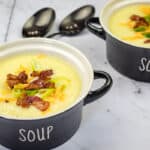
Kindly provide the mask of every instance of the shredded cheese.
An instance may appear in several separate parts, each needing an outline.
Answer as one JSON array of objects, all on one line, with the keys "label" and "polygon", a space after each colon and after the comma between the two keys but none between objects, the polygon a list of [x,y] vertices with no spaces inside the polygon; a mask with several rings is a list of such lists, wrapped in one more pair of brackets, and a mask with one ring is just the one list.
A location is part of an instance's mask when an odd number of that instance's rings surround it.
[{"label": "shredded cheese", "polygon": [[142,6],[138,6],[140,7],[140,11],[141,11],[146,15],[150,15],[150,6],[144,5],[140,5]]},{"label": "shredded cheese", "polygon": [[120,25],[122,26],[126,26],[130,28],[133,28],[135,24],[133,21],[129,21],[127,22],[121,22]]},{"label": "shredded cheese", "polygon": [[143,37],[142,33],[139,32],[137,33],[133,36],[125,37],[123,37],[123,40],[132,41],[140,39],[143,39]]}]

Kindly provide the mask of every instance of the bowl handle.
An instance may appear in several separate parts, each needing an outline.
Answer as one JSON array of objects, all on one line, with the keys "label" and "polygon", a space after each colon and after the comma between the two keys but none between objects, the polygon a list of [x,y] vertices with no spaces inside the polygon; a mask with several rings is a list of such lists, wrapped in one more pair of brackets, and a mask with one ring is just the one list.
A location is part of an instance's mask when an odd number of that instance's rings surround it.
[{"label": "bowl handle", "polygon": [[[89,18],[86,22],[86,26],[88,30],[96,35],[104,40],[106,40],[106,33],[103,28],[100,22],[99,23],[99,18],[95,17],[91,17],[93,18]],[[100,27],[95,26],[97,25]]]},{"label": "bowl handle", "polygon": [[99,79],[105,79],[105,81],[104,85],[94,91],[90,91],[86,97],[85,96],[84,105],[91,103],[92,102],[93,102],[107,93],[112,85],[113,82],[111,77],[108,73],[101,71],[94,71],[94,80]]}]

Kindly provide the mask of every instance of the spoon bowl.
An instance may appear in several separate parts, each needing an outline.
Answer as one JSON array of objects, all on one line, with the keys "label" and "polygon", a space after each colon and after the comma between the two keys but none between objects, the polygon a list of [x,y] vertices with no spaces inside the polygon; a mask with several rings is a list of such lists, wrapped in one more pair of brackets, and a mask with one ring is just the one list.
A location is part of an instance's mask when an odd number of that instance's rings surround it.
[{"label": "spoon bowl", "polygon": [[60,32],[56,33],[46,36],[49,38],[53,37],[54,36],[59,34],[69,36],[73,36],[78,34],[82,32],[82,31],[85,27],[85,23],[89,18],[94,16],[95,12],[95,10],[94,6],[90,5],[87,5],[83,6],[75,10],[63,19],[61,23],[60,22],[59,31]]},{"label": "spoon bowl", "polygon": [[41,37],[45,36],[50,29],[55,19],[55,11],[51,8],[43,8],[38,11],[26,21],[23,27],[22,33],[24,37]]},{"label": "spoon bowl", "polygon": [[80,33],[85,27],[85,22],[86,20],[94,15],[95,11],[94,7],[90,5],[86,5],[86,6],[81,7],[71,13],[71,14],[64,18],[64,19],[61,23],[59,28],[60,32],[64,33],[62,34],[70,35],[74,35]]}]

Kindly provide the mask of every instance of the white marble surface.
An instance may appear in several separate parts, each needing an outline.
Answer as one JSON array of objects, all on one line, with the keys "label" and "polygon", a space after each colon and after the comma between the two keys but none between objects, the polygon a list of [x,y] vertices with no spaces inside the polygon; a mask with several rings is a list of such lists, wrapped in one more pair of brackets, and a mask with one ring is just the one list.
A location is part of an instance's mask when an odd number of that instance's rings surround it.
[{"label": "white marble surface", "polygon": [[[59,147],[55,150],[149,150],[150,148],[150,84],[142,83],[131,80],[121,75],[114,70],[108,63],[106,56],[105,43],[101,40],[87,31],[86,29],[82,35],[70,38],[66,37],[56,37],[56,39],[69,43],[80,49],[87,57],[91,62],[94,69],[107,71],[111,74],[114,81],[113,87],[108,94],[96,102],[92,104],[85,107],[83,113],[83,120],[81,126],[79,130],[70,141]],[[98,15],[106,0],[77,0],[79,1],[71,0],[16,0],[16,4],[14,0],[0,0],[0,40],[1,44],[21,38],[21,29],[24,22],[30,15],[40,8],[45,7],[53,7],[57,12],[57,18],[55,22],[55,25],[51,32],[57,31],[57,27],[62,18],[74,9],[82,5],[87,4],[93,4],[97,9],[96,15]],[[6,150],[6,148],[0,146],[0,150]]]}]

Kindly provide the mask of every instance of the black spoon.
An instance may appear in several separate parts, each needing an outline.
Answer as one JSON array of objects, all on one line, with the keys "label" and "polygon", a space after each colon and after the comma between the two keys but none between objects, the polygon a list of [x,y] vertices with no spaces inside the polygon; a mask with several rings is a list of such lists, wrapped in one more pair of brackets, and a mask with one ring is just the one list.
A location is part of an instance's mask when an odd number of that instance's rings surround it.
[{"label": "black spoon", "polygon": [[[95,8],[91,5],[86,5],[84,6],[83,6],[77,9],[70,14],[66,17],[64,18],[60,24],[59,28],[59,32],[57,33],[55,33],[44,37],[50,38],[57,35],[61,35],[72,36],[80,33],[85,27],[85,23],[87,19],[94,16],[95,12]],[[32,30],[32,33],[34,30],[37,34],[35,35],[43,37],[42,36],[44,35],[42,30],[38,30],[38,32],[37,33],[37,28],[36,27],[36,31],[34,25],[33,28],[31,26]],[[43,18],[37,18],[37,20],[41,19]],[[28,33],[28,37],[32,37],[29,35]],[[27,30],[25,29],[24,28],[23,26],[23,29],[24,30]]]},{"label": "black spoon", "polygon": [[22,33],[24,37],[41,37],[46,35],[50,29],[55,19],[55,11],[51,8],[43,8],[38,11],[26,21],[23,27]]},{"label": "black spoon", "polygon": [[95,8],[91,5],[88,5],[81,7],[77,9],[70,14],[66,17],[64,18],[60,24],[59,28],[59,32],[57,33],[52,34],[47,36],[49,38],[50,38],[57,35],[61,35],[72,36],[80,33],[85,27],[85,22],[86,22],[88,18],[93,17],[95,13]]}]

